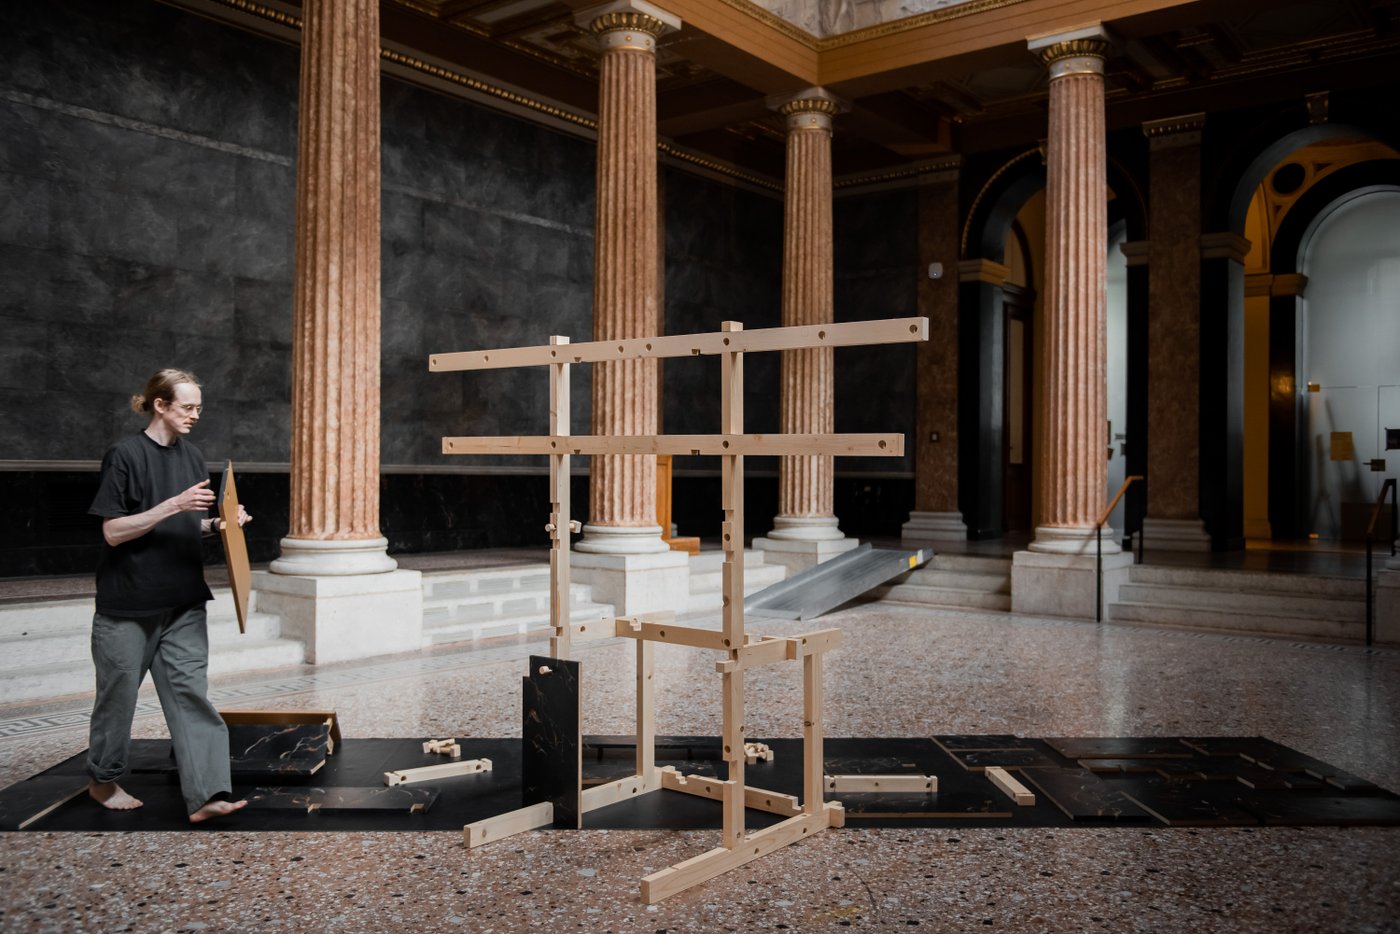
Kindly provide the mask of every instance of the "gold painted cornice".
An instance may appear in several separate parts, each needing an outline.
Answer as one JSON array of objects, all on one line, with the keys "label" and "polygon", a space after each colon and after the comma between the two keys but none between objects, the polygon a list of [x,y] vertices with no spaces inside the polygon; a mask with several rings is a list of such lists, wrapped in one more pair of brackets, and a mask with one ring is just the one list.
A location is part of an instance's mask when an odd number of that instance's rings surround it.
[{"label": "gold painted cornice", "polygon": [[1074,57],[1085,57],[1106,58],[1109,46],[1108,42],[1102,38],[1093,37],[1065,40],[1036,51],[1042,62],[1048,66],[1062,59]]},{"label": "gold painted cornice", "polygon": [[617,11],[604,14],[592,21],[590,28],[594,34],[600,35],[605,32],[621,30],[644,32],[656,39],[669,29],[668,25],[661,20],[648,14],[634,11]]},{"label": "gold painted cornice", "polygon": [[1205,126],[1206,116],[1204,112],[1177,116],[1142,123],[1143,134],[1150,139],[1182,133],[1198,132]]},{"label": "gold painted cornice", "polygon": [[1026,2],[1028,0],[976,0],[866,27],[837,35],[821,38],[817,37],[750,0],[718,0],[723,4],[781,33],[812,51],[821,52],[919,29],[929,25],[996,10]]}]

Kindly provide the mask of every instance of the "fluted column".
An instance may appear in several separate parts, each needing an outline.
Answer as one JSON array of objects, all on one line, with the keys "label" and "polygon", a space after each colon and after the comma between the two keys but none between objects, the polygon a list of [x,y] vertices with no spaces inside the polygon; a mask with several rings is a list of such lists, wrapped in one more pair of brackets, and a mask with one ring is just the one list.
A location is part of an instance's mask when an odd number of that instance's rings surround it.
[{"label": "fluted column", "polygon": [[[1103,71],[1108,42],[1099,26],[1029,44],[1048,66],[1050,75],[1047,180],[1047,232],[1045,344],[1045,377],[1040,414],[1045,433],[1039,476],[1041,511],[1031,551],[1078,554],[1093,552],[1093,527],[1106,499],[1106,271],[1107,217]],[[1120,550],[1106,527],[1102,549],[1108,554]]]},{"label": "fluted column", "polygon": [[[787,121],[787,145],[783,277],[781,320],[783,326],[816,325],[834,321],[831,136],[833,117],[842,109],[838,101],[821,89],[811,89],[777,106]],[[779,510],[768,538],[780,540],[839,540],[843,537],[833,510],[833,458],[829,455],[790,455],[779,458]],[[831,433],[834,429],[833,349],[813,348],[781,353],[780,430],[785,433]]]},{"label": "fluted column", "polygon": [[[680,26],[677,19],[642,2],[620,2],[582,12],[576,19],[595,33],[601,51],[598,126],[594,310],[593,339],[600,340],[653,336],[658,330],[658,216],[655,81],[655,49],[657,37]],[[643,554],[669,551],[656,520],[654,455],[612,455],[592,457],[590,476],[590,516],[579,551],[609,554]],[[657,429],[657,369],[655,360],[627,360],[593,365],[592,432],[599,435],[654,434]]]},{"label": "fluted column", "polygon": [[377,0],[309,0],[305,3],[301,68],[294,301],[290,528],[271,570],[279,574],[340,575],[388,572],[395,568],[379,528],[380,303],[380,166],[379,21]]}]

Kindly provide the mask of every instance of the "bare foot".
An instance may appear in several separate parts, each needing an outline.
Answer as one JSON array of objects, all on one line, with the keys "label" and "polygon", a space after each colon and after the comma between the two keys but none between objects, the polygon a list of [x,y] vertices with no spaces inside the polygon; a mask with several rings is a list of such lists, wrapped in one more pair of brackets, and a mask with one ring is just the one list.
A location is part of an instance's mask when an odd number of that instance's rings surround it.
[{"label": "bare foot", "polygon": [[143,802],[127,793],[116,782],[100,783],[91,780],[88,787],[88,792],[91,797],[108,809],[121,810],[127,810],[141,807]]},{"label": "bare foot", "polygon": [[199,823],[215,817],[224,816],[235,812],[246,806],[247,800],[232,802],[220,800],[212,800],[190,815],[189,819],[191,823]]}]

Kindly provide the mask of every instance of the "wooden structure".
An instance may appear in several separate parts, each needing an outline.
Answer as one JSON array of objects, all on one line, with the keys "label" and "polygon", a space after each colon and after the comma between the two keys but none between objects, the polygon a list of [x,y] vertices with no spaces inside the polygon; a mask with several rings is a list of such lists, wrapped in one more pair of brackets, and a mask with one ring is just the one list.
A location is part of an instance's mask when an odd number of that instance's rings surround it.
[{"label": "wooden structure", "polygon": [[[445,437],[442,450],[448,454],[548,454],[552,508],[545,528],[551,537],[551,659],[533,658],[525,681],[527,728],[531,717],[549,716],[551,736],[569,732],[555,761],[563,768],[572,756],[573,778],[559,795],[463,828],[468,848],[549,824],[580,827],[585,812],[662,789],[712,798],[722,804],[723,827],[719,847],[645,877],[640,884],[643,901],[654,903],[789,844],[845,822],[841,804],[824,802],[822,670],[825,653],[841,644],[840,630],[829,629],[776,638],[746,634],[744,616],[743,456],[800,454],[902,456],[902,434],[764,435],[743,432],[743,361],[745,353],[926,341],[927,318],[905,319],[764,329],[745,332],[737,322],[725,322],[719,332],[571,344],[566,337],[552,337],[548,346],[431,355],[429,367],[437,372],[547,365],[550,379],[550,435],[532,437]],[[674,612],[654,613],[572,626],[569,616],[570,457],[605,454],[719,456],[722,464],[722,624],[719,630],[674,624]],[[571,436],[569,424],[569,377],[572,364],[699,355],[719,356],[722,370],[720,433],[704,435]],[[656,641],[722,652],[715,669],[721,678],[722,748],[727,767],[727,779],[682,775],[655,765],[653,648]],[[616,637],[633,638],[636,648],[636,762],[632,776],[584,789],[580,779],[581,722],[576,662],[568,660],[575,641]],[[800,662],[803,667],[803,786],[801,799],[745,785],[747,751],[744,733],[744,680],[747,670],[781,662]],[[552,680],[570,682],[574,706],[559,704],[545,715],[531,709],[529,697],[547,689]],[[783,821],[750,834],[744,829],[746,807],[784,815]]]},{"label": "wooden structure", "polygon": [[219,532],[225,553],[228,573],[240,633],[245,633],[251,595],[251,570],[243,530],[238,520],[239,504],[231,461],[228,461],[222,476],[216,509],[220,520]]}]

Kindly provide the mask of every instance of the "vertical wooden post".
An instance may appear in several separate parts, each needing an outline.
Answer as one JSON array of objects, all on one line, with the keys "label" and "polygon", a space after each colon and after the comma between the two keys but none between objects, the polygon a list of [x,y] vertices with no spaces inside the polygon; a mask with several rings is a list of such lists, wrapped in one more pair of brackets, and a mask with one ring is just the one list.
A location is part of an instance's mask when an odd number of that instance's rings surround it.
[{"label": "vertical wooden post", "polygon": [[655,767],[654,643],[645,639],[637,639],[636,669],[637,687],[636,712],[636,774],[643,779],[644,787],[650,787],[653,778]]},{"label": "vertical wooden post", "polygon": [[[722,455],[722,503],[723,507],[722,542],[724,561],[722,572],[722,628],[732,658],[737,658],[736,650],[744,644],[744,484],[743,455]],[[728,779],[723,808],[723,846],[732,849],[739,845],[744,835],[745,738],[744,719],[744,677],[742,669],[723,674],[722,741],[724,756],[728,766]],[[743,433],[743,353],[727,352],[721,355],[722,369],[721,434],[730,435]],[[722,332],[737,332],[744,326],[738,322],[726,321],[721,324]]]},{"label": "vertical wooden post", "polygon": [[822,718],[823,702],[823,663],[824,653],[817,652],[805,656],[803,660],[804,722],[803,766],[804,770],[803,791],[803,811],[809,814],[819,813],[824,805],[824,736]]},{"label": "vertical wooden post", "polygon": [[[571,532],[570,473],[570,454],[566,453],[550,454],[551,538],[550,567],[550,621],[554,631],[550,643],[550,655],[555,658],[567,658],[571,652],[570,536]],[[565,362],[550,364],[549,426],[551,435],[566,436],[570,434],[570,364]],[[569,337],[550,336],[550,344],[556,346],[568,345]]]}]

